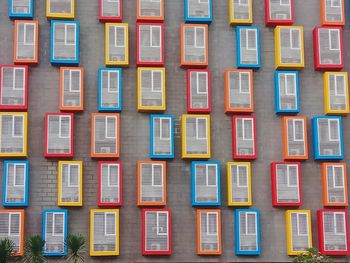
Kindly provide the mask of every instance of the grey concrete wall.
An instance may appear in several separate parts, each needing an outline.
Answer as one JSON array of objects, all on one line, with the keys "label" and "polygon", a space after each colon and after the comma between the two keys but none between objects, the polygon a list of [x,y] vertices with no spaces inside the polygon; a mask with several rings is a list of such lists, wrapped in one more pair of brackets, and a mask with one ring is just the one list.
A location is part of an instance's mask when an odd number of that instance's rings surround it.
[{"label": "grey concrete wall", "polygon": [[[253,207],[261,208],[261,221],[262,253],[260,257],[235,257],[234,252],[234,209],[227,207],[226,178],[225,162],[231,161],[231,118],[224,114],[224,90],[223,71],[227,68],[235,68],[235,29],[228,25],[228,0],[214,0],[214,20],[209,29],[209,59],[212,81],[212,159],[221,161],[222,183],[222,201],[223,254],[219,257],[201,257],[196,255],[196,242],[195,211],[190,204],[190,162],[181,160],[180,123],[180,115],[186,112],[186,94],[185,71],[180,68],[180,25],[183,21],[183,0],[165,0],[165,53],[167,76],[167,113],[173,113],[176,117],[176,159],[168,162],[167,187],[167,207],[172,208],[173,256],[165,258],[141,257],[141,211],[136,205],[136,160],[147,160],[149,155],[149,115],[137,113],[136,98],[136,65],[135,0],[123,0],[123,21],[130,24],[130,67],[123,72],[123,111],[121,115],[121,160],[123,164],[123,205],[121,209],[120,256],[116,258],[87,258],[87,262],[124,262],[128,261],[151,262],[201,262],[229,261],[233,262],[272,261],[279,262],[292,260],[286,253],[285,220],[285,209],[274,209],[271,204],[270,176],[269,167],[271,161],[282,161],[282,138],[281,119],[274,114],[273,93],[274,56],[273,29],[264,27],[264,7],[263,0],[254,0],[254,24],[261,27],[262,68],[254,73],[255,87],[255,113],[257,117],[258,149],[258,159],[252,163],[253,187]],[[30,205],[26,211],[26,235],[41,233],[41,213],[43,209],[56,208],[57,190],[57,162],[45,160],[43,156],[44,116],[45,112],[59,111],[59,68],[51,66],[49,62],[49,23],[46,18],[44,0],[37,0],[35,6],[35,18],[39,20],[40,65],[29,68],[29,134],[30,186]],[[85,69],[85,112],[75,115],[75,160],[84,160],[83,208],[69,209],[69,231],[89,236],[89,209],[97,207],[97,161],[90,159],[90,114],[97,111],[97,69],[104,66],[104,25],[98,22],[98,0],[76,0],[76,18],[81,24],[81,64]],[[323,114],[323,85],[322,74],[314,71],[312,47],[312,28],[319,23],[319,0],[295,0],[295,25],[303,25],[305,29],[305,69],[300,73],[301,114],[310,117]],[[303,202],[302,209],[312,209],[313,245],[318,246],[316,226],[316,211],[322,208],[321,181],[320,163],[313,161],[311,121],[308,125],[309,153],[310,159],[302,164]],[[8,18],[7,0],[1,0],[0,5],[0,64],[11,64],[13,52],[13,23]],[[343,124],[344,132],[346,161],[350,164],[350,119],[346,117]],[[349,70],[349,50],[350,38],[349,25],[344,27],[345,59],[345,70]],[[349,262],[350,257],[341,257],[338,261]]]}]

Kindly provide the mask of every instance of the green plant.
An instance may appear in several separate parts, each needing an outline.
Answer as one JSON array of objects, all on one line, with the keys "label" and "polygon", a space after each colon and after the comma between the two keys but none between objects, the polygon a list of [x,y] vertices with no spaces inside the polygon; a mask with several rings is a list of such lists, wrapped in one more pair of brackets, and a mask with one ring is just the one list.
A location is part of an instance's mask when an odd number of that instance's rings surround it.
[{"label": "green plant", "polygon": [[85,242],[85,238],[81,235],[73,235],[73,234],[68,236],[66,240],[66,244],[68,249],[68,253],[67,255],[66,262],[71,263],[75,263],[82,262],[86,261],[84,257],[86,252]]},{"label": "green plant", "polygon": [[30,237],[26,239],[25,244],[25,249],[23,258],[23,262],[26,263],[42,263],[46,262],[46,260],[42,254],[42,252],[45,242],[39,235],[35,235]]},{"label": "green plant", "polygon": [[13,241],[7,238],[0,240],[0,263],[4,263],[11,262],[15,261],[16,257],[15,256],[15,245]]},{"label": "green plant", "polygon": [[300,254],[296,257],[294,258],[293,262],[299,263],[300,262],[319,263],[332,263],[334,262],[333,259],[327,256],[321,254],[314,248],[309,248],[307,251],[307,252]]}]

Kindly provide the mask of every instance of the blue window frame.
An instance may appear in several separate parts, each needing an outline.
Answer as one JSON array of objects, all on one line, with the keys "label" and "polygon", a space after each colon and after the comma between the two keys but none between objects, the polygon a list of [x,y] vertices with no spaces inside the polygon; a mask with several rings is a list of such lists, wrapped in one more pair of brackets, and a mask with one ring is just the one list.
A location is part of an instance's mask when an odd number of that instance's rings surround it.
[{"label": "blue window frame", "polygon": [[13,0],[9,0],[9,15],[10,19],[32,19],[34,14],[34,1],[32,0],[26,0],[23,5],[23,0],[18,3],[17,2],[19,1]]},{"label": "blue window frame", "polygon": [[220,183],[220,162],[216,161],[194,161],[191,166],[192,190],[192,206],[220,206],[221,202]]},{"label": "blue window frame", "polygon": [[319,116],[312,119],[313,127],[313,136],[314,158],[316,160],[340,160],[344,158],[343,141],[342,121],[342,117],[338,116]]},{"label": "blue window frame", "polygon": [[67,250],[66,241],[68,229],[68,209],[55,209],[53,210],[43,210],[42,231],[42,237],[45,242],[42,252],[44,256],[63,256],[67,255]]},{"label": "blue window frame", "polygon": [[3,207],[27,207],[29,198],[29,164],[28,160],[5,160],[4,163],[3,189]]},{"label": "blue window frame", "polygon": [[261,67],[260,43],[260,29],[255,26],[237,26],[236,29],[236,48],[237,52],[236,61],[238,68],[248,68],[257,69]]},{"label": "blue window frame", "polygon": [[171,114],[151,114],[150,117],[150,158],[155,159],[174,159],[174,116]]},{"label": "blue window frame", "polygon": [[275,114],[296,114],[300,112],[300,106],[299,83],[299,71],[275,71],[274,79],[275,95]]},{"label": "blue window frame", "polygon": [[260,209],[237,209],[235,212],[235,252],[237,256],[243,255],[242,256],[246,255],[257,256],[261,254],[260,235]]},{"label": "blue window frame", "polygon": [[50,60],[51,64],[56,65],[79,65],[79,22],[77,21],[51,20],[51,29]]},{"label": "blue window frame", "polygon": [[209,24],[212,22],[213,18],[213,7],[212,0],[184,0],[184,18],[185,22],[201,23],[205,23]]},{"label": "blue window frame", "polygon": [[122,112],[122,68],[99,68],[98,71],[98,111],[103,112]]}]

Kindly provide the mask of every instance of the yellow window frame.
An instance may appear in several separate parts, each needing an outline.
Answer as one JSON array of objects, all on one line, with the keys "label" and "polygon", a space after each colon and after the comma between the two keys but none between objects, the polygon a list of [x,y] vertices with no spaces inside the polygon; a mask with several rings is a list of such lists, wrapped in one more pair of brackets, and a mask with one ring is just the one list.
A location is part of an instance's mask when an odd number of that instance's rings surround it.
[{"label": "yellow window frame", "polygon": [[[166,79],[165,68],[163,67],[138,67],[137,72],[137,107],[138,111],[165,111],[166,109]],[[141,95],[141,80],[142,72],[144,71],[160,71],[162,76],[162,91],[161,89],[162,95],[162,105],[160,106],[142,106],[141,103],[142,100]]]},{"label": "yellow window frame", "polygon": [[[247,206],[247,207],[252,205],[252,188],[251,169],[251,163],[249,162],[228,162],[227,165],[227,184],[228,202],[228,206]],[[231,173],[232,167],[235,165],[239,165],[248,167],[247,168],[248,176],[247,180],[248,186],[248,201],[246,202],[232,202],[232,195],[231,186],[232,182],[231,177]]]},{"label": "yellow window frame", "polygon": [[236,19],[234,16],[234,7],[233,0],[228,0],[229,4],[229,19],[230,25],[248,25],[253,24],[253,1],[251,0],[249,0],[249,4],[248,2],[249,8],[249,19]]},{"label": "yellow window frame", "polygon": [[[118,256],[119,254],[119,222],[120,218],[119,213],[119,209],[91,209],[90,212],[90,256]],[[116,249],[115,251],[111,251],[99,252],[94,251],[94,214],[97,213],[116,213],[116,222],[115,237]]]},{"label": "yellow window frame", "polygon": [[308,216],[308,235],[309,247],[311,248],[313,247],[312,242],[312,223],[311,225],[312,220],[311,215],[311,211],[309,210],[287,210],[286,213],[286,227],[287,247],[287,254],[291,256],[301,254],[307,251],[295,251],[293,250],[292,231],[292,222],[291,217],[292,213],[306,213]]},{"label": "yellow window frame", "polygon": [[[7,153],[0,152],[0,157],[25,157],[27,156],[27,152],[28,130],[28,116],[27,112],[0,112],[0,124],[2,121],[2,116],[6,115],[19,116],[23,116],[24,123],[23,138],[23,151],[20,153],[15,153],[5,152]],[[0,141],[1,139],[1,124],[0,126]]]},{"label": "yellow window frame", "polygon": [[[106,23],[105,26],[105,64],[108,66],[128,66],[129,64],[129,34],[128,23]],[[116,62],[117,61],[110,61],[109,58],[109,28],[115,26],[124,27],[125,33],[125,60]]]},{"label": "yellow window frame", "polygon": [[46,15],[48,19],[74,19],[75,17],[75,0],[71,0],[71,13],[51,13],[50,10],[50,6],[51,2],[50,0],[46,0]]},{"label": "yellow window frame", "polygon": [[[58,206],[82,206],[82,202],[83,198],[82,196],[83,188],[83,162],[81,161],[59,161],[58,164],[58,202]],[[62,197],[62,175],[63,165],[66,165],[64,164],[74,165],[78,165],[80,166],[79,179],[79,201],[77,202],[65,202],[61,201]]]},{"label": "yellow window frame", "polygon": [[[181,118],[182,128],[181,126],[182,140],[182,158],[185,159],[189,158],[200,159],[209,159],[211,156],[211,151],[210,122],[210,115],[192,114],[183,114]],[[186,143],[186,120],[190,118],[205,118],[207,121],[207,146],[208,144],[207,150],[207,154],[187,154],[186,151],[187,146]]]},{"label": "yellow window frame", "polygon": [[[303,26],[277,26],[274,30],[275,54],[275,68],[278,69],[303,69],[305,65],[304,41],[304,30]],[[280,35],[281,29],[298,29],[300,32],[300,41],[301,59],[301,63],[282,63],[281,60],[281,39]]]},{"label": "yellow window frame", "polygon": [[[326,115],[330,115],[335,114],[335,115],[340,114],[347,114],[350,112],[349,108],[349,104],[348,79],[348,72],[325,72],[324,75],[324,107],[325,113]],[[345,82],[345,95],[346,109],[344,110],[332,110],[331,107],[330,99],[330,95],[329,78],[332,75],[340,75],[344,76]]]}]

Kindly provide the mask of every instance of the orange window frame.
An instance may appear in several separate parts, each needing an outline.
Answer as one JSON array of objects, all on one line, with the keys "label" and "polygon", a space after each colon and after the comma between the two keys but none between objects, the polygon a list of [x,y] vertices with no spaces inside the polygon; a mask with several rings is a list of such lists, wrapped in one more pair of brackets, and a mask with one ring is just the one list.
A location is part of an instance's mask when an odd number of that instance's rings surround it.
[{"label": "orange window frame", "polygon": [[[38,20],[15,20],[14,27],[14,40],[13,47],[14,51],[13,54],[13,58],[14,64],[37,64],[39,55],[38,54],[39,32],[39,25]],[[18,25],[22,23],[33,24],[34,24],[35,32],[35,40],[34,38],[35,44],[35,58],[32,60],[21,60],[23,59],[18,60],[16,59],[17,55],[17,45],[18,37],[17,39],[18,29]]]},{"label": "orange window frame", "polygon": [[[60,67],[60,102],[59,100],[60,110],[63,111],[83,111],[84,107],[84,68],[82,67]],[[67,70],[79,70],[80,72],[80,81],[81,85],[80,90],[80,99],[81,105],[79,106],[64,106],[63,104],[64,84],[64,71]]]},{"label": "orange window frame", "polygon": [[320,9],[320,17],[321,25],[326,26],[326,25],[335,26],[341,26],[345,25],[345,16],[346,18],[345,9],[345,0],[342,0],[341,3],[342,16],[342,20],[336,21],[327,21],[326,18],[326,1],[328,0],[321,0]]}]

